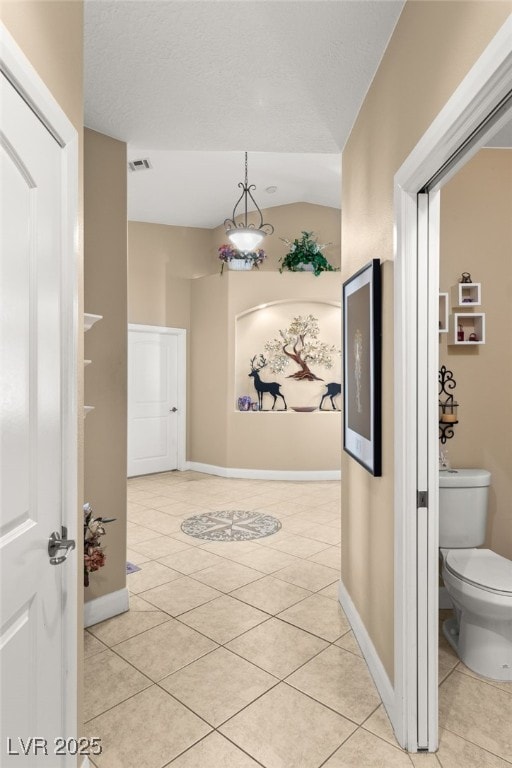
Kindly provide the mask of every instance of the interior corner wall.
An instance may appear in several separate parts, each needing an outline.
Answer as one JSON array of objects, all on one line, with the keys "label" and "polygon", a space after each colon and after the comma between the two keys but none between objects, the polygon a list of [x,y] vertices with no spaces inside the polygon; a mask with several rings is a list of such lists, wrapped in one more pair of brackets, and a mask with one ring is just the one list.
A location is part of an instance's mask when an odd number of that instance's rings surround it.
[{"label": "interior corner wall", "polygon": [[[482,305],[469,309],[474,312],[484,312],[486,317],[486,344],[472,347],[458,347],[447,343],[454,333],[440,335],[440,363],[452,371],[457,384],[454,398],[460,403],[455,436],[445,444],[451,465],[456,468],[485,468],[491,472],[488,527],[486,546],[512,561],[512,435],[512,359],[510,301],[512,286],[512,149],[481,149],[441,190],[440,290],[449,293],[449,305],[453,308],[450,288],[458,283],[462,272],[470,272],[473,281],[481,283]],[[455,307],[454,311],[465,312],[464,307]]]},{"label": "interior corner wall", "polygon": [[215,262],[212,255],[212,238],[210,229],[182,227],[131,221],[128,224],[128,321],[133,323],[190,329],[190,311],[191,293],[190,280],[214,272]]},{"label": "interior corner wall", "polygon": [[[392,37],[366,97],[343,153],[342,218],[342,276],[344,280],[373,258],[386,262],[393,261],[393,182],[396,172],[511,12],[511,2],[433,2],[421,0],[408,1],[405,5]],[[393,362],[393,314],[391,285],[393,269],[391,264],[385,267],[383,321],[383,473],[381,478],[373,478],[345,453],[342,462],[342,579],[391,681],[394,677],[394,557]]]},{"label": "interior corner wall", "polygon": [[190,410],[189,429],[190,440],[188,456],[191,461],[222,467],[227,467],[227,417],[229,356],[228,325],[228,291],[229,281],[224,277],[216,274],[192,281],[191,324],[191,353],[189,371]]},{"label": "interior corner wall", "polygon": [[[221,279],[217,247],[226,240],[224,228],[207,229],[179,227],[132,221],[128,222],[128,319],[130,323],[184,328],[188,331],[187,404],[187,460],[223,467],[274,468],[287,469],[290,462],[302,468],[339,469],[339,415],[330,416],[328,432],[316,456],[305,448],[292,459],[287,458],[286,441],[279,430],[266,455],[259,450],[256,439],[250,442],[245,434],[248,425],[236,426],[238,414],[234,412],[234,343],[235,313],[229,307],[229,286],[237,285],[245,309],[264,301],[310,297],[310,287],[314,286],[313,296],[329,294],[329,299],[340,301],[340,273],[324,273],[316,279],[310,275],[277,274],[280,256],[286,254],[286,247],[279,237],[296,238],[303,228],[317,232],[319,242],[332,243],[325,252],[333,266],[340,266],[341,213],[339,209],[302,203],[271,208],[263,214],[275,226],[275,233],[264,240],[268,258],[260,268],[240,277],[226,269]],[[303,425],[296,422],[296,445],[300,445]],[[313,422],[324,414],[312,415]],[[260,291],[265,280],[265,292]],[[228,442],[233,447],[228,454]],[[326,452],[331,458],[325,461]]]},{"label": "interior corner wall", "polygon": [[[72,3],[29,1],[24,2],[4,0],[0,5],[0,19],[47,86],[78,132],[78,167],[77,254],[76,266],[77,270],[79,324],[77,346],[77,370],[78,440],[77,467],[78,531],[82,526],[83,482],[84,424],[82,416],[83,394],[83,348],[81,319],[83,310],[83,89],[83,3],[79,0]],[[78,611],[77,692],[77,722],[76,733],[82,734],[83,664],[83,589],[80,568],[79,574],[77,607]],[[82,558],[83,552],[81,540],[77,544],[76,558]]]},{"label": "interior corner wall", "polygon": [[85,402],[96,409],[88,414],[85,424],[85,500],[90,503],[96,515],[116,518],[115,522],[109,523],[103,541],[106,552],[106,565],[90,576],[90,585],[85,591],[86,601],[120,590],[126,586],[126,560],[127,386],[127,215],[126,144],[86,128],[84,154],[84,299],[86,312],[104,316],[85,334],[85,356],[92,361],[85,371]]}]

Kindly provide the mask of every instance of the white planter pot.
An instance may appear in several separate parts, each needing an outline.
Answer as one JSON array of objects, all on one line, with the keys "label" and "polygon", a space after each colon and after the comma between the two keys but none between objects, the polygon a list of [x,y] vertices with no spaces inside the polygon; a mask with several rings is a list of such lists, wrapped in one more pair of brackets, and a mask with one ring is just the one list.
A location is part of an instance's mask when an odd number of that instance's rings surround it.
[{"label": "white planter pot", "polygon": [[314,272],[314,268],[313,264],[309,263],[299,263],[298,266],[298,270],[296,271],[301,271]]},{"label": "white planter pot", "polygon": [[233,259],[228,262],[228,267],[230,270],[245,271],[251,270],[253,266],[252,260],[242,259]]}]

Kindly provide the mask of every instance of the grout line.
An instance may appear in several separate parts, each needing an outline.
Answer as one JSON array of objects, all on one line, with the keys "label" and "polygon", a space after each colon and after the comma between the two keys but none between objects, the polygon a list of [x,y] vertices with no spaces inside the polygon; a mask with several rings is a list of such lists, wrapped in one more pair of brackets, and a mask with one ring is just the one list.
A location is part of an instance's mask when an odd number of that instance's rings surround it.
[{"label": "grout line", "polygon": [[[282,682],[287,685],[292,689],[297,691],[311,699],[326,709],[330,710],[343,717],[356,725],[356,729],[353,733],[362,728],[367,732],[369,732],[389,745],[393,746],[390,742],[384,739],[380,736],[371,732],[364,728],[364,722],[365,724],[378,708],[377,706],[361,725],[356,723],[346,716],[328,706],[322,702],[320,702],[312,696],[296,688],[286,681],[296,672],[329,647],[335,645],[338,638],[333,641],[328,641],[309,631],[297,626],[286,620],[286,618],[282,618],[278,615],[286,611],[286,610],[294,605],[298,605],[313,594],[317,594],[330,585],[327,585],[316,590],[311,590],[305,587],[301,587],[311,592],[311,595],[309,595],[288,606],[278,613],[274,614],[252,605],[232,593],[235,591],[251,584],[255,584],[260,581],[269,576],[276,578],[283,582],[292,586],[302,586],[300,585],[294,585],[291,583],[284,580],[277,575],[281,570],[285,570],[288,566],[269,573],[265,572],[258,578],[246,585],[242,585],[242,587],[238,587],[226,593],[219,590],[220,594],[193,608],[187,610],[177,616],[173,616],[155,605],[155,612],[159,612],[167,617],[161,624],[155,626],[161,626],[166,623],[171,619],[178,621],[189,629],[191,629],[200,635],[217,644],[216,647],[212,649],[180,668],[180,670],[176,670],[165,677],[169,677],[206,656],[211,654],[220,647],[224,648],[235,655],[238,656],[246,662],[251,664],[258,669],[276,678],[276,683],[251,702],[221,724],[219,728],[252,704]],[[231,641],[248,633],[257,627],[261,626],[265,623],[270,620],[271,617],[286,624],[309,634],[313,637],[320,639],[329,644],[323,648],[302,664],[290,673],[283,679],[278,678],[267,670],[242,656],[231,649],[226,647]],[[193,627],[189,627],[184,621],[180,621],[180,616],[183,616],[187,613],[210,603],[224,595],[228,597],[232,597],[242,604],[254,609],[258,610],[267,615],[267,617],[254,627],[248,629],[223,643],[219,643],[208,636]],[[255,481],[249,480],[240,481],[240,485],[236,486],[237,481],[233,479],[222,479],[216,478],[214,479],[209,476],[203,476],[196,478],[189,475],[185,477],[174,475],[169,475],[165,476],[161,474],[155,474],[152,478],[143,480],[140,478],[133,479],[137,482],[140,483],[138,488],[134,488],[134,491],[138,490],[151,493],[155,496],[163,496],[167,495],[162,490],[161,494],[158,487],[154,488],[152,486],[155,482],[162,485],[166,485],[169,490],[174,490],[181,495],[178,497],[169,496],[169,505],[173,504],[173,503],[186,505],[198,509],[200,514],[203,510],[201,504],[199,504],[191,497],[186,497],[185,490],[188,483],[195,482],[199,484],[196,487],[202,491],[205,495],[215,488],[215,493],[217,490],[220,498],[228,496],[227,488],[232,489],[236,488],[243,496],[247,491],[248,495],[252,492],[253,496],[260,494],[270,493],[271,489],[271,486],[268,481],[257,480]],[[279,518],[282,525],[281,529],[284,533],[300,539],[309,539],[319,544],[325,544],[325,548],[312,555],[305,557],[297,555],[293,555],[285,551],[269,547],[265,539],[259,539],[251,540],[253,543],[266,549],[292,557],[297,561],[317,563],[309,559],[325,551],[329,548],[339,546],[339,544],[329,544],[310,537],[304,536],[301,534],[286,530],[286,526],[285,522],[287,519],[292,520],[297,516],[301,515],[305,517],[308,513],[307,508],[310,505],[306,505],[306,509],[302,508],[297,512]],[[147,690],[152,684],[164,690],[169,695],[174,698],[193,713],[207,724],[209,728],[213,727],[199,715],[173,695],[161,687],[160,682],[152,681],[147,675],[126,659],[116,652],[115,647],[121,643],[116,643],[116,646],[109,646],[94,635],[94,637],[105,645],[105,650],[110,650],[121,658],[123,661],[131,666],[141,674],[149,681],[149,685],[141,690]],[[461,665],[457,665],[452,669],[450,670],[444,679],[440,681],[440,685],[444,685],[453,674],[453,672],[457,670],[469,677],[472,677],[478,681],[485,682],[490,687],[503,691],[503,689],[497,686],[492,684],[492,682],[476,678],[472,675],[468,675],[459,669],[457,668]],[[173,532],[162,533],[161,531],[155,531],[149,526],[129,520],[134,525],[144,527],[149,531],[155,532],[155,538],[158,536],[164,536],[173,539]],[[280,498],[274,503],[288,503],[293,505],[294,500],[298,500],[302,497],[298,494],[294,496]],[[214,552],[211,554],[215,554],[226,562],[238,564],[247,567],[251,567],[225,556],[225,554],[219,554]],[[175,571],[181,575],[177,578],[184,577],[192,578],[199,583],[205,584],[198,579],[194,579],[194,574],[207,569],[200,569],[190,574],[183,574],[175,569]],[[473,744],[478,748],[482,749],[489,754],[494,755],[495,753],[491,752],[480,745],[463,738],[459,734],[455,734],[460,738],[461,738],[468,743]],[[146,600],[150,605],[154,605],[151,601],[144,597],[144,593],[154,588],[151,587],[135,595]],[[189,746],[185,752],[187,751],[197,744],[213,732],[219,730],[215,728],[208,734]],[[177,521],[187,513],[183,510],[183,515],[179,516],[163,512]],[[131,639],[134,637],[138,637],[156,627],[152,627],[126,639]],[[227,739],[231,743],[232,743],[239,749],[247,754],[242,748],[230,739],[222,734],[222,737]],[[361,658],[359,655],[347,649],[342,648],[345,652],[350,653],[354,656]],[[143,691],[139,691],[128,698],[122,700],[119,704],[135,696]],[[318,488],[318,494],[320,491],[323,485],[316,483],[314,488]],[[349,735],[332,754],[338,750],[352,734]],[[165,765],[170,765],[180,756],[178,755]],[[338,501],[334,498],[325,504],[333,504]],[[190,543],[189,547],[200,547],[203,545],[199,545]],[[334,487],[334,483],[331,482],[323,487]],[[131,503],[139,504],[138,499],[132,499]],[[310,512],[313,517],[314,514],[314,508],[310,506]],[[260,765],[263,765],[251,755],[248,755]],[[153,559],[146,562],[158,562],[158,558]],[[321,764],[324,765],[330,759],[331,755]],[[136,551],[137,549],[137,544],[130,547]],[[451,730],[440,724],[441,727],[448,731]],[[144,507],[144,498],[139,505]],[[170,584],[177,579],[171,579],[171,581],[165,583]],[[508,761],[500,756],[496,755],[498,757],[508,763]],[[239,504],[243,502],[230,502],[226,505],[233,503]],[[129,479],[128,483],[128,487],[133,484]],[[329,523],[319,523],[319,525],[329,525]],[[187,544],[180,539],[175,539],[178,541]],[[323,563],[318,565],[330,568],[330,566],[323,566]],[[343,634],[346,634],[351,630],[349,629]],[[163,510],[156,509],[154,510],[159,512]],[[147,510],[155,508],[146,507]],[[281,486],[281,483],[279,487],[286,487],[285,485]],[[272,514],[271,509],[268,514]],[[279,516],[278,511],[275,515]],[[175,533],[179,533],[179,530],[174,532]],[[291,482],[289,487],[291,491]],[[400,747],[394,747],[400,750]],[[440,765],[442,766],[440,759],[439,761]],[[204,481],[204,486],[201,485]],[[211,544],[213,542],[206,542]],[[265,500],[264,505],[267,503]],[[146,542],[140,542],[141,544]],[[138,553],[142,555],[144,553]],[[340,646],[334,646],[338,648]],[[94,654],[91,658],[94,658]],[[509,693],[507,690],[505,693]],[[311,523],[313,526],[314,522]],[[99,715],[94,716],[98,717]]]},{"label": "grout line", "polygon": [[504,762],[512,764],[512,762],[500,755],[496,752],[493,752],[480,744],[465,737],[456,732],[449,728],[445,725],[440,726],[440,730],[442,729],[448,731],[464,741],[475,746],[485,752],[496,757]]}]

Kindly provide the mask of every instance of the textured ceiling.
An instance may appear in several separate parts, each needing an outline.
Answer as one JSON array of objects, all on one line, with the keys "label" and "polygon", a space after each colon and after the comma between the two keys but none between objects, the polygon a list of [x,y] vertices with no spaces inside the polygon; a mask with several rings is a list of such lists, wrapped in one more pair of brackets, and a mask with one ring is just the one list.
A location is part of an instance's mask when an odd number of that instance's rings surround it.
[{"label": "textured ceiling", "polygon": [[[204,217],[204,202],[191,195],[192,207],[179,195],[180,204],[162,218],[154,213],[167,188],[156,183],[158,167],[163,171],[174,163],[174,183],[183,192],[201,184],[201,173],[208,173],[205,152],[258,153],[265,170],[273,159],[276,171],[258,181],[256,198],[261,208],[267,204],[259,198],[264,187],[275,184],[283,194],[285,188],[306,202],[339,205],[339,183],[336,201],[325,190],[332,187],[331,165],[318,157],[317,171],[302,179],[299,166],[281,161],[281,154],[334,154],[338,158],[402,9],[404,0],[85,0],[85,125],[128,143],[130,158],[157,153],[156,171],[129,175],[130,216],[148,221],[145,209],[135,213],[136,200],[154,201],[152,220],[184,224],[187,210],[199,217],[196,226],[211,226],[212,217]],[[174,156],[165,159],[161,150],[200,152],[202,156],[182,175],[183,164]],[[221,180],[217,174],[217,194],[223,194],[218,185],[226,177],[228,209],[223,208],[222,220],[230,214],[236,194],[228,170]],[[250,156],[249,179],[257,172],[258,162]],[[242,178],[243,157],[240,153],[236,183]]]},{"label": "textured ceiling", "polygon": [[[129,173],[128,219],[157,223],[170,223],[182,226],[216,227],[229,217],[241,192],[237,185],[244,179],[244,152],[184,152],[135,150],[129,149],[129,160],[149,158],[153,169]],[[298,154],[248,153],[249,182],[256,185],[255,199],[261,209],[296,202],[306,202],[340,208],[340,154]],[[278,187],[275,191],[266,192],[268,187]]]}]

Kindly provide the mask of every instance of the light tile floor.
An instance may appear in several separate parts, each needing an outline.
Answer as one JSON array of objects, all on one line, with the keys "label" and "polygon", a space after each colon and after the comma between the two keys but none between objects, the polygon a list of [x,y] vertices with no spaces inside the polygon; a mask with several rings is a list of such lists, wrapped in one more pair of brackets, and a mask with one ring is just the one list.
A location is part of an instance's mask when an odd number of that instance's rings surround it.
[{"label": "light tile floor", "polygon": [[[440,749],[436,755],[409,755],[399,748],[352,631],[337,601],[340,559],[339,482],[273,482],[223,479],[191,472],[176,472],[128,480],[128,559],[142,568],[127,577],[131,611],[89,628],[85,633],[86,677],[84,705],[87,735],[101,737],[104,753],[91,764],[101,768],[385,768],[503,768],[512,764],[512,685],[484,681],[461,664],[441,635],[439,654],[440,704]],[[282,530],[269,537],[247,542],[209,542],[182,534],[181,521],[194,514],[225,509],[260,510],[280,518]]]}]

